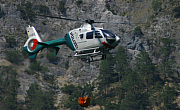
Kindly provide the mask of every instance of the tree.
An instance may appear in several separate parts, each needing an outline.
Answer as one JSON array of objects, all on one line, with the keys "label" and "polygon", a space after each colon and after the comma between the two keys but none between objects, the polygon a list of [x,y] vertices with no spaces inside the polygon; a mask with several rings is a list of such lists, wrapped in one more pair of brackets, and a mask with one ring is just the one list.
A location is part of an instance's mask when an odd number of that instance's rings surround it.
[{"label": "tree", "polygon": [[30,74],[34,74],[38,72],[44,73],[48,71],[48,68],[42,65],[41,64],[41,63],[35,60],[33,60],[30,65],[29,68],[30,70],[25,71],[28,72]]},{"label": "tree", "polygon": [[175,89],[174,87],[170,87],[169,85],[166,85],[162,92],[161,96],[161,100],[163,103],[164,104],[162,108],[161,106],[162,109],[173,110],[178,110],[178,107],[176,102],[175,101],[178,95],[178,93]]},{"label": "tree", "polygon": [[137,98],[136,94],[133,92],[129,92],[126,96],[121,105],[120,104],[120,109],[125,110],[140,110],[139,100]]},{"label": "tree", "polygon": [[104,89],[105,93],[107,92],[106,90],[108,86],[112,83],[116,81],[117,77],[117,75],[114,71],[114,58],[113,60],[112,56],[107,56],[107,59],[102,61],[100,65],[100,73],[98,77],[99,81],[98,83],[99,85],[98,89],[102,90],[101,91],[102,93]]},{"label": "tree", "polygon": [[0,77],[0,94],[1,92],[0,96],[1,98],[0,102],[4,103],[5,108],[9,110],[12,110],[20,108],[21,105],[19,104],[17,100],[18,88],[20,85],[18,80],[17,79],[17,73],[15,69],[11,66],[4,66],[0,72],[1,72]]},{"label": "tree", "polygon": [[68,94],[68,99],[64,102],[64,106],[67,108],[70,108],[72,110],[77,109],[81,109],[80,105],[78,103],[78,98],[81,97],[85,97],[83,96],[90,97],[92,96],[92,93],[94,86],[90,84],[84,84],[84,87],[78,86],[75,87],[74,85],[70,84],[71,85],[66,85],[63,87],[61,89],[63,93]]},{"label": "tree", "polygon": [[174,77],[173,79],[173,75],[175,72],[173,68],[172,70],[172,66],[174,62],[175,61],[162,61],[158,66],[158,68],[159,74],[161,78],[164,82],[168,81],[168,83],[170,78],[171,78],[175,81]]},{"label": "tree", "polygon": [[32,110],[55,110],[56,108],[54,107],[54,103],[53,94],[49,91],[42,91],[41,88],[40,90],[38,84],[37,83],[33,83],[29,88],[29,90],[27,90],[27,95],[25,99],[26,101],[25,100],[26,108],[29,110],[30,108],[30,110],[34,109]]},{"label": "tree", "polygon": [[135,70],[138,74],[139,78],[141,79],[143,84],[145,85],[143,86],[147,88],[147,93],[151,85],[155,80],[155,68],[154,63],[153,65],[151,58],[150,60],[149,54],[145,51],[141,51],[139,55],[138,55],[136,59]]},{"label": "tree", "polygon": [[125,51],[124,47],[121,46],[117,48],[119,49],[117,50],[115,55],[116,65],[116,70],[119,75],[118,74],[118,79],[120,82],[120,79],[124,77],[124,75],[128,74],[128,72],[127,72],[129,69],[128,56],[127,58],[126,49]]},{"label": "tree", "polygon": [[80,108],[79,104],[78,103],[78,98],[81,97],[82,97],[82,92],[83,88],[80,86],[75,87],[75,86],[71,84],[72,85],[65,85],[65,86],[61,88],[62,92],[69,95],[68,99],[64,102],[64,106],[67,108],[70,108],[71,110]]},{"label": "tree", "polygon": [[74,92],[72,91],[76,91],[74,90],[76,89],[74,85],[70,84],[72,85],[66,85],[65,83],[65,86],[61,88],[62,92],[70,95]]},{"label": "tree", "polygon": [[162,38],[161,40],[164,45],[162,46],[161,47],[160,51],[161,51],[163,55],[164,55],[162,59],[164,60],[162,61],[168,61],[171,54],[175,49],[175,46],[172,45],[176,42],[175,41],[174,39],[166,38]]}]

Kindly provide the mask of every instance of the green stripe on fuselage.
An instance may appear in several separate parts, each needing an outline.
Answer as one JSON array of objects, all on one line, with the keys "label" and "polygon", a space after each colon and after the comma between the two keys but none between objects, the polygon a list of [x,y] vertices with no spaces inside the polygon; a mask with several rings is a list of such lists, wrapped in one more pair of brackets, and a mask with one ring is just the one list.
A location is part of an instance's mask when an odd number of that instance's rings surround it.
[{"label": "green stripe on fuselage", "polygon": [[74,51],[76,50],[74,47],[74,46],[71,39],[69,34],[67,34],[66,38],[65,36],[66,44],[67,46]]}]

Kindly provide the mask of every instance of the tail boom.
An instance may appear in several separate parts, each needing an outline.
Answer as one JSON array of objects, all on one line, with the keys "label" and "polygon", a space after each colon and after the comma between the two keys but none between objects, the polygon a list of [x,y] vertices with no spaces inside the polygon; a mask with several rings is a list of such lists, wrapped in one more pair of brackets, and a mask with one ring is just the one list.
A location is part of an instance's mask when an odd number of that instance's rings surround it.
[{"label": "tail boom", "polygon": [[29,58],[33,59],[36,58],[37,54],[39,51],[44,49],[45,48],[50,47],[55,49],[55,51],[54,55],[56,56],[60,48],[58,45],[66,44],[66,42],[64,38],[62,38],[55,40],[44,42],[43,43],[39,36],[37,32],[33,26],[30,27],[30,26],[26,28],[28,36],[28,40],[26,42],[24,46],[24,50],[29,53]]}]

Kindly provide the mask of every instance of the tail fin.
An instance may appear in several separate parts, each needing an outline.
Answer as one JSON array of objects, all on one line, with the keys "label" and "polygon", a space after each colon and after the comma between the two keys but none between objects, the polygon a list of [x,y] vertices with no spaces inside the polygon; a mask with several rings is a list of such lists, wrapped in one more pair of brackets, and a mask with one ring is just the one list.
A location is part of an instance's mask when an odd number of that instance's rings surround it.
[{"label": "tail fin", "polygon": [[42,42],[42,41],[38,34],[36,30],[33,26],[30,26],[26,28],[28,36],[28,40],[26,42],[24,46],[24,50],[29,53],[29,58],[36,58],[37,53],[41,50],[47,47],[50,47],[55,49],[55,51],[54,55],[56,56],[60,48],[59,45],[66,44],[66,40],[63,38],[58,39],[50,41],[44,42]]},{"label": "tail fin", "polygon": [[39,45],[38,42],[42,42],[42,41],[38,34],[36,30],[33,26],[28,26],[26,29],[28,37],[28,39],[25,44],[24,46],[24,50],[29,53],[29,58],[36,58],[37,53],[42,49],[45,47],[43,45]]}]

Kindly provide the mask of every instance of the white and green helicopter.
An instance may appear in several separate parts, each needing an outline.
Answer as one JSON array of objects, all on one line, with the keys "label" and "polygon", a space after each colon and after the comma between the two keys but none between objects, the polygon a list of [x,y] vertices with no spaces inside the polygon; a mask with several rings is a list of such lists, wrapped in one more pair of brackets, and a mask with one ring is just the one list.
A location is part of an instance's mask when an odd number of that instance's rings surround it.
[{"label": "white and green helicopter", "polygon": [[117,46],[120,41],[120,39],[118,36],[111,32],[102,28],[96,27],[95,27],[91,24],[96,23],[108,23],[106,22],[96,22],[93,20],[86,20],[84,21],[66,18],[59,17],[55,17],[43,15],[38,15],[52,18],[55,18],[67,20],[84,22],[84,23],[80,28],[74,29],[68,32],[68,33],[65,37],[58,39],[45,42],[42,41],[38,34],[36,30],[33,26],[28,26],[26,29],[28,37],[28,39],[25,44],[24,46],[24,50],[29,53],[29,58],[33,59],[36,58],[38,52],[43,49],[46,48],[50,47],[55,49],[54,55],[56,56],[60,48],[60,46],[58,45],[66,44],[70,49],[74,51],[74,56],[87,56],[94,57],[92,56],[102,55],[102,59],[106,58],[106,54],[109,53],[109,50],[113,49]]}]

